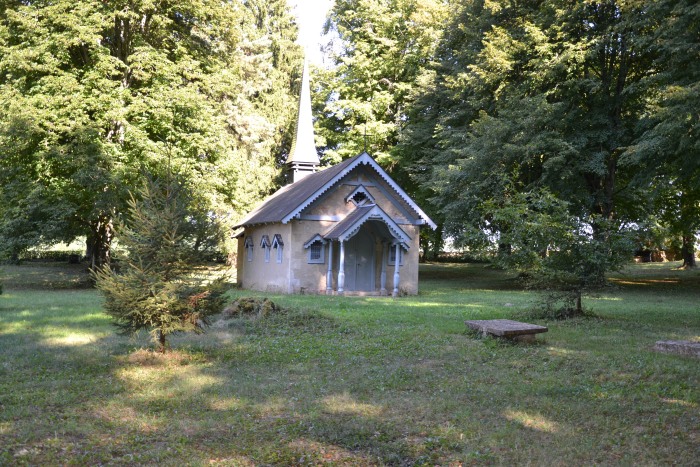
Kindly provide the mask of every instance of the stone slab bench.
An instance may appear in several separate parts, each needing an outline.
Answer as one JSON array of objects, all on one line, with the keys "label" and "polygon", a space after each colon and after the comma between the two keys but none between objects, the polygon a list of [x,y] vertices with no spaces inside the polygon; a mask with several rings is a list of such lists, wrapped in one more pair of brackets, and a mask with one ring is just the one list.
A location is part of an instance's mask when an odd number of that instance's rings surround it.
[{"label": "stone slab bench", "polygon": [[661,352],[695,357],[700,359],[700,342],[682,341],[657,341],[654,347],[654,350]]},{"label": "stone slab bench", "polygon": [[480,332],[485,335],[491,335],[499,337],[521,341],[535,341],[535,334],[542,333],[549,331],[547,327],[527,323],[504,319],[496,319],[492,320],[469,320],[464,323],[470,328]]}]

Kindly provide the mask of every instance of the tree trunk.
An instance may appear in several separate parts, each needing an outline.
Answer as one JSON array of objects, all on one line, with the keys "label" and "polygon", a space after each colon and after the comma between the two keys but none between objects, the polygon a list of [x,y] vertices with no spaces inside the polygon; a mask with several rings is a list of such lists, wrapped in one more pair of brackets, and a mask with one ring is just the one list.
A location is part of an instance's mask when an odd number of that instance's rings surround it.
[{"label": "tree trunk", "polygon": [[444,227],[443,224],[437,224],[437,227],[434,232],[431,232],[431,236],[433,240],[432,245],[432,251],[429,260],[433,261],[437,261],[444,245],[443,234]]},{"label": "tree trunk", "polygon": [[682,235],[682,247],[681,252],[683,260],[682,268],[686,268],[687,269],[696,267],[695,249],[694,245],[695,239],[694,235]]},{"label": "tree trunk", "polygon": [[166,351],[166,336],[162,329],[158,331],[159,342],[160,348],[161,349],[159,349],[161,353],[165,353]]},{"label": "tree trunk", "polygon": [[582,303],[582,293],[580,290],[577,292],[576,301],[576,313],[577,315],[581,315],[583,314]]},{"label": "tree trunk", "polygon": [[[429,254],[430,247],[430,243],[428,235],[419,235],[419,244],[420,246],[419,251],[419,263],[423,263],[427,261]],[[420,254],[420,251],[422,251],[422,254]]]},{"label": "tree trunk", "polygon": [[689,269],[696,267],[695,250],[695,238],[696,230],[694,227],[697,217],[695,197],[687,191],[684,190],[680,192],[679,206],[680,210],[679,223],[681,227],[680,231],[682,236],[682,242],[681,255],[683,259],[683,263],[682,268]]},{"label": "tree trunk", "polygon": [[15,251],[14,250],[11,254],[9,262],[13,265],[19,265],[20,263],[19,253]]},{"label": "tree trunk", "polygon": [[112,219],[109,217],[100,217],[99,219],[91,223],[90,227],[91,231],[87,239],[86,255],[90,264],[90,269],[98,269],[110,263],[111,257],[111,244],[114,234]]}]

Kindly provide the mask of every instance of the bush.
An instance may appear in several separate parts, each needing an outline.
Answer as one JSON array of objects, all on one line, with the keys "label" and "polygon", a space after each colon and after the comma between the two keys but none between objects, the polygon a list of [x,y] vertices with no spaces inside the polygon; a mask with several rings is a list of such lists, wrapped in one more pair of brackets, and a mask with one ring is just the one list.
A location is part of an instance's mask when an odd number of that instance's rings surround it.
[{"label": "bush", "polygon": [[262,318],[274,313],[282,313],[286,311],[272,301],[266,298],[261,299],[249,297],[251,298],[241,298],[235,301],[224,310],[224,315],[228,317],[235,317],[252,316]]},{"label": "bush", "polygon": [[80,250],[27,250],[19,256],[19,261],[35,261],[58,262],[63,262],[76,263],[80,261],[84,255],[84,252]]}]

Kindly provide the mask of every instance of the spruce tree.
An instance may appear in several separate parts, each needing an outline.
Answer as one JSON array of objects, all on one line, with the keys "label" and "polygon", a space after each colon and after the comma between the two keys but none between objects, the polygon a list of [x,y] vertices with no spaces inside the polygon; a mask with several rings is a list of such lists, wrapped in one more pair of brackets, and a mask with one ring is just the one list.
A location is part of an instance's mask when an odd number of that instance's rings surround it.
[{"label": "spruce tree", "polygon": [[220,312],[223,306],[224,278],[205,285],[196,279],[193,273],[198,264],[196,241],[201,235],[201,226],[193,226],[187,207],[187,197],[182,184],[175,177],[165,182],[149,178],[139,191],[129,199],[127,215],[121,227],[118,238],[121,246],[129,253],[120,263],[119,271],[108,265],[93,272],[98,289],[104,294],[106,311],[123,334],[134,334],[143,329],[147,329],[162,353],[167,350],[167,336],[174,333],[189,332],[202,333],[210,315]]}]

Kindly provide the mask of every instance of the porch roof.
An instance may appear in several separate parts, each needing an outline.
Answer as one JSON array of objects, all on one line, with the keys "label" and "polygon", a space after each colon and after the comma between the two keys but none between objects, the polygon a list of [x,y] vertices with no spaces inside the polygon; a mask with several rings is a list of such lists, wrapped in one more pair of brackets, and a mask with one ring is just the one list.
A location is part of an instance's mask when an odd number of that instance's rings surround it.
[{"label": "porch roof", "polygon": [[369,221],[379,221],[384,224],[392,237],[402,243],[406,249],[411,241],[411,237],[404,232],[401,228],[386,212],[376,205],[364,205],[358,207],[339,222],[326,233],[322,237],[327,240],[333,240],[346,241],[353,237],[360,229],[362,225]]}]

